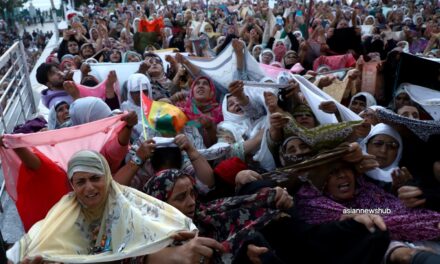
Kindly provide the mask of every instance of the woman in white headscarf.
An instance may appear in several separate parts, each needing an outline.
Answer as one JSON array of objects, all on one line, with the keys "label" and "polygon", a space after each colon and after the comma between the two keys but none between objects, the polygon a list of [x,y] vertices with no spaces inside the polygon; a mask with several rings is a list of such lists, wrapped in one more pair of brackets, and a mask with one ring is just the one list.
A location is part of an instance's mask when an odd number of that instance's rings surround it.
[{"label": "woman in white headscarf", "polygon": [[93,151],[83,150],[73,155],[68,164],[67,173],[73,192],[66,195],[51,209],[44,219],[36,223],[25,236],[14,245],[7,253],[8,258],[15,263],[21,262],[27,257],[34,257],[40,254],[45,261],[50,261],[68,263],[84,263],[111,262],[129,258],[145,256],[159,251],[171,244],[173,240],[172,236],[181,231],[191,231],[196,229],[190,218],[185,216],[178,210],[159,200],[131,188],[118,184],[113,180],[108,163],[102,155]]},{"label": "woman in white headscarf", "polygon": [[202,155],[211,159],[217,159],[235,157],[245,160],[246,155],[256,152],[259,148],[261,141],[262,134],[265,124],[265,117],[264,108],[260,107],[244,93],[244,85],[242,81],[235,81],[230,84],[229,89],[232,93],[226,94],[222,103],[222,107],[223,121],[217,125],[217,134],[218,142],[205,151],[201,151]]},{"label": "woman in white headscarf", "polygon": [[366,92],[362,92],[358,93],[352,97],[349,105],[349,109],[358,114],[365,110],[367,108],[372,106],[377,105],[377,103],[375,99],[370,93]]},{"label": "woman in white headscarf", "polygon": [[269,65],[273,62],[275,61],[275,56],[274,52],[270,49],[265,49],[260,53],[259,58],[259,62],[263,64]]},{"label": "woman in white headscarf", "polygon": [[261,54],[263,48],[262,45],[255,45],[252,49],[252,55],[258,62],[260,58],[260,54]]},{"label": "woman in white headscarf", "polygon": [[138,124],[134,128],[132,134],[132,139],[134,140],[138,138],[143,131],[142,124],[142,111],[140,105],[140,100],[141,98],[140,93],[141,91],[145,94],[150,98],[152,98],[152,88],[149,80],[144,74],[138,73],[130,75],[127,81],[127,100],[121,104],[121,110],[126,111],[135,111],[138,117]]},{"label": "woman in white headscarf", "polygon": [[69,105],[68,103],[64,101],[59,101],[61,102],[58,102],[52,106],[49,112],[48,123],[48,129],[51,130],[57,129],[65,127],[71,126],[71,123],[69,113]]},{"label": "woman in white headscarf", "polygon": [[364,152],[375,156],[379,164],[378,168],[366,172],[366,175],[377,182],[384,187],[392,184],[392,172],[399,168],[399,163],[402,156],[403,145],[402,144],[402,139],[398,132],[390,126],[382,123],[379,123],[373,127],[368,136],[360,144]]}]

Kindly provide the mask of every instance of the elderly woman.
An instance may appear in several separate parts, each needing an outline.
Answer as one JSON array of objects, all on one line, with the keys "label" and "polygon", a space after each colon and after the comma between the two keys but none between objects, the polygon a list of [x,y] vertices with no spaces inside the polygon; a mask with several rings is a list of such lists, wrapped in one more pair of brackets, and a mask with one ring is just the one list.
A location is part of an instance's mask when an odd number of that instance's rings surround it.
[{"label": "elderly woman", "polygon": [[367,108],[372,106],[377,105],[375,98],[369,93],[367,92],[361,92],[359,93],[358,93],[352,97],[349,105],[349,109],[353,111],[354,113],[358,114],[363,111]]},{"label": "elderly woman", "polygon": [[279,187],[273,188],[266,188],[253,195],[238,196],[215,200],[208,203],[199,203],[197,200],[197,193],[195,186],[194,179],[190,176],[178,170],[164,170],[155,177],[150,179],[144,188],[145,192],[150,195],[168,203],[178,209],[184,214],[195,221],[200,226],[200,234],[222,242],[227,251],[225,255],[221,257],[224,262],[220,262],[220,257],[221,256],[213,256],[218,258],[215,263],[229,263],[235,258],[242,243],[251,236],[255,230],[261,228],[274,219],[274,217],[280,214],[280,209],[289,209],[293,204],[291,198],[286,191]]},{"label": "elderly woman", "polygon": [[365,180],[351,165],[341,161],[335,161],[337,162],[327,163],[309,172],[309,178],[313,174],[324,176],[325,183],[322,189],[309,184],[304,185],[296,196],[300,217],[310,224],[319,224],[337,220],[341,218],[344,214],[351,214],[356,212],[350,212],[350,208],[367,209],[374,209],[373,213],[381,214],[386,224],[392,239],[408,241],[415,241],[435,239],[440,238],[440,229],[437,227],[440,222],[440,214],[436,212],[424,209],[408,209],[400,202],[398,198],[388,193],[371,183]]},{"label": "elderly woman", "polygon": [[269,49],[265,49],[260,53],[259,58],[259,62],[263,64],[269,65],[273,62],[275,61],[275,55],[273,51]]},{"label": "elderly woman", "polygon": [[72,124],[68,121],[70,120],[69,111],[69,107],[70,107],[68,103],[64,101],[61,101],[57,103],[50,109],[48,123],[48,129],[52,130],[53,129],[57,129],[70,126]]},{"label": "elderly woman", "polygon": [[379,167],[370,171],[366,172],[366,175],[379,185],[389,190],[393,181],[393,173],[395,176],[400,175],[399,164],[402,154],[403,145],[401,137],[397,131],[390,126],[382,123],[379,123],[373,127],[368,136],[361,142],[361,146],[364,151],[370,155],[374,155],[379,164]]},{"label": "elderly woman", "polygon": [[[181,231],[190,231],[195,229],[190,219],[186,217],[176,209],[154,198],[127,187],[120,185],[113,180],[108,163],[102,155],[93,151],[83,150],[75,154],[68,163],[67,173],[73,192],[66,195],[54,206],[44,219],[34,225],[29,232],[8,251],[8,258],[15,263],[19,263],[27,257],[42,255],[45,261],[57,261],[69,263],[76,263],[86,260],[90,262],[109,261],[115,261],[133,257],[142,257],[159,251],[172,243],[172,236]],[[142,262],[146,262],[145,257]]]}]

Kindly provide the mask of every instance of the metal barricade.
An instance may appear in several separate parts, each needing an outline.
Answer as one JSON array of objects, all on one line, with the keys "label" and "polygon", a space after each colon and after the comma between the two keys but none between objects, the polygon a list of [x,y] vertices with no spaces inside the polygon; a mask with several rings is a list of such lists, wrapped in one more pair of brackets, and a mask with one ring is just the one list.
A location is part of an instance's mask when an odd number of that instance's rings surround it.
[{"label": "metal barricade", "polygon": [[[11,133],[15,126],[23,123],[33,117],[37,111],[34,99],[31,83],[29,76],[29,71],[27,63],[27,57],[22,42],[15,42],[0,58],[0,135]],[[5,184],[0,162],[0,180],[2,183],[0,189],[0,211],[2,211],[2,205],[1,203]]]},{"label": "metal barricade", "polygon": [[29,72],[26,58],[27,58],[22,42],[16,42],[11,48],[0,57],[0,134],[11,133],[14,127],[19,124],[23,123],[34,115],[37,111],[33,95],[32,87],[29,76]]}]

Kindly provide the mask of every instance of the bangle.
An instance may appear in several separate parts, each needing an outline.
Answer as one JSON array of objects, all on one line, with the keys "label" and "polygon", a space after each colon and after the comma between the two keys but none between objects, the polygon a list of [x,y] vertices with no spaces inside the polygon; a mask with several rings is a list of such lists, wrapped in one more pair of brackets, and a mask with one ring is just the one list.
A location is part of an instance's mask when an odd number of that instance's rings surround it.
[{"label": "bangle", "polygon": [[131,162],[140,167],[142,167],[142,165],[143,165],[145,161],[141,159],[138,155],[137,156],[136,154],[132,156],[130,160]]}]

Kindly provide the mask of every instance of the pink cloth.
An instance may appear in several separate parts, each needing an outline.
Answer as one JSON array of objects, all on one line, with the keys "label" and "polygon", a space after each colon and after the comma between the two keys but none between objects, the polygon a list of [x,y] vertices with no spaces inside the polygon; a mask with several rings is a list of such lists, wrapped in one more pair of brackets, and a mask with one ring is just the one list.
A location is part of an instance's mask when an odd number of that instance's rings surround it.
[{"label": "pink cloth", "polygon": [[[106,94],[105,94],[107,79],[106,79],[94,87],[91,87],[87,86],[77,83],[75,83],[78,88],[80,93],[80,97],[87,97],[89,96],[96,97],[100,98],[104,100],[106,99]],[[120,91],[119,82],[116,81],[114,85],[114,90],[118,97],[119,99]]]},{"label": "pink cloth", "polygon": [[[275,67],[273,66],[267,65],[260,63],[260,66],[263,71],[264,71],[265,75],[266,76],[276,80],[279,74],[279,73],[284,72],[291,72],[289,73],[297,74],[303,70],[304,70],[300,64],[298,65],[297,66],[298,63],[293,66],[291,70],[282,68]],[[298,72],[296,71],[301,70]]]},{"label": "pink cloth", "polygon": [[126,122],[120,120],[125,115],[119,115],[81,125],[72,127],[29,134],[24,134],[4,135],[3,142],[7,148],[0,147],[0,157],[2,161],[3,172],[5,176],[6,188],[10,196],[16,201],[17,199],[17,185],[19,174],[19,169],[22,163],[19,158],[13,150],[13,148],[27,147],[29,148],[33,147],[39,151],[65,171],[66,171],[68,162],[72,155],[80,150],[88,149],[101,152],[106,158],[111,166],[113,173],[118,168],[128,151],[129,146],[120,146],[118,139],[118,133],[125,126]]},{"label": "pink cloth", "polygon": [[325,65],[329,66],[331,70],[336,70],[344,68],[354,67],[356,65],[356,61],[352,54],[348,53],[349,54],[330,56],[321,56],[316,59],[313,64],[313,70],[316,71],[321,65]]}]

